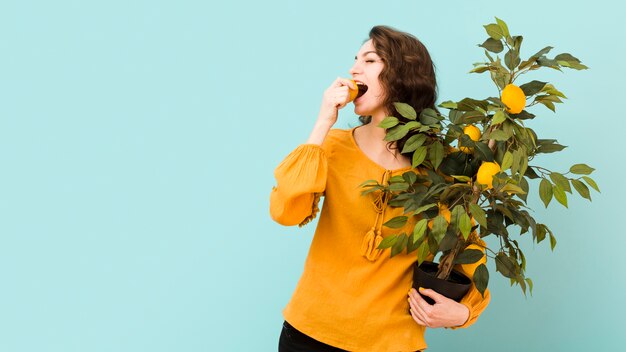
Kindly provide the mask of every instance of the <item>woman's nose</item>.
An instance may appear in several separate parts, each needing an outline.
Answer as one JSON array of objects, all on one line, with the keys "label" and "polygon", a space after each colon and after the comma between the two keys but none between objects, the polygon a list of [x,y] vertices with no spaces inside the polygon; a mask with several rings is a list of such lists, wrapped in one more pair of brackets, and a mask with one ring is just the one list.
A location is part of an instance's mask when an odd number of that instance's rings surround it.
[{"label": "woman's nose", "polygon": [[358,60],[356,60],[351,68],[350,67],[349,74],[353,76],[358,73],[360,72],[360,68]]}]

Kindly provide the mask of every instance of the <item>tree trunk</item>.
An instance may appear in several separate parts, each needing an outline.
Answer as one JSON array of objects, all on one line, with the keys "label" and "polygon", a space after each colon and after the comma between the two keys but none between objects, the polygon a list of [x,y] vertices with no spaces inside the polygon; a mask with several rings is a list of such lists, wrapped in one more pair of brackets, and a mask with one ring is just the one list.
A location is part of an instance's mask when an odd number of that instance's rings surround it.
[{"label": "tree trunk", "polygon": [[[457,241],[454,247],[447,255],[441,257],[440,263],[438,269],[437,278],[447,280],[452,272],[454,265],[454,261],[458,255],[460,251],[464,248],[466,242],[459,237],[457,237]],[[477,203],[480,197],[480,188],[475,184],[472,191],[473,194],[472,203]],[[493,151],[495,150],[496,144],[495,140],[492,139],[488,141],[488,147]],[[494,129],[492,125],[491,130]]]}]

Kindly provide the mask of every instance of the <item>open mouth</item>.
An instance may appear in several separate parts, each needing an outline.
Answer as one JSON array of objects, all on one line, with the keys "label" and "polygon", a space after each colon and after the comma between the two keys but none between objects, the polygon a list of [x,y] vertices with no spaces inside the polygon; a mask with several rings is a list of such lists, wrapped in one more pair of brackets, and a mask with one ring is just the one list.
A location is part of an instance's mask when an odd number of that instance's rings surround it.
[{"label": "open mouth", "polygon": [[358,91],[356,98],[358,98],[365,94],[367,92],[368,88],[368,86],[361,82],[356,82]]}]

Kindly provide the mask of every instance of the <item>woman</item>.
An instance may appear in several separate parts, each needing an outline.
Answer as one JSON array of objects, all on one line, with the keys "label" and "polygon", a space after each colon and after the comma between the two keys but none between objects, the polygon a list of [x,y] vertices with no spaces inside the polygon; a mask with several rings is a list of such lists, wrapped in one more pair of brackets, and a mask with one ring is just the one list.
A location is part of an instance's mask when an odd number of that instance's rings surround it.
[{"label": "woman", "polygon": [[[355,113],[361,116],[362,126],[347,130],[331,129],[337,120],[338,112],[349,103],[349,90],[357,88],[352,80],[338,77],[324,93],[318,118],[308,140],[290,153],[275,170],[277,184],[270,195],[270,212],[273,219],[284,225],[305,225],[317,215],[319,198],[323,195],[325,200],[302,276],[290,301],[283,312],[285,319],[279,343],[279,351],[413,351],[425,349],[424,331],[426,327],[466,327],[474,323],[489,301],[489,291],[483,297],[473,285],[460,304],[426,288],[420,292],[436,301],[430,306],[411,286],[415,253],[402,253],[390,259],[389,252],[376,249],[381,240],[388,235],[412,229],[414,218],[401,229],[383,228],[383,223],[402,213],[402,209],[388,207],[386,196],[379,192],[362,196],[359,184],[371,178],[385,184],[391,177],[413,170],[408,156],[399,153],[408,136],[396,144],[384,142],[385,130],[377,126],[388,115],[399,117],[392,102],[404,102],[413,106],[418,113],[426,107],[434,108],[436,97],[436,83],[433,65],[426,48],[412,35],[383,26],[376,26],[370,32],[369,39],[360,48],[350,72],[353,80],[368,87],[366,93],[354,100]],[[471,277],[476,264],[457,267]]]}]

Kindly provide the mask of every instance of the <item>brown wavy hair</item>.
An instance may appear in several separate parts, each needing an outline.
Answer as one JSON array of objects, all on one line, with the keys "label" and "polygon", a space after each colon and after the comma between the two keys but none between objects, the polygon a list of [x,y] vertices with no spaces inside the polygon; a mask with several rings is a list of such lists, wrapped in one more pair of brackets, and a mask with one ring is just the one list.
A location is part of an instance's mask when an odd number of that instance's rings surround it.
[{"label": "brown wavy hair", "polygon": [[[395,110],[394,102],[402,102],[411,105],[416,111],[418,116],[423,109],[428,108],[436,109],[435,104],[437,98],[435,68],[429,53],[423,43],[414,36],[387,26],[376,26],[371,29],[369,36],[377,53],[384,63],[384,67],[379,77],[382,86],[385,93],[383,104],[388,115],[394,116],[402,121],[409,122]],[[388,142],[387,149],[391,148],[401,150],[410,136],[417,132],[409,134],[396,142],[395,148],[393,146],[395,142]],[[362,124],[368,124],[371,120],[371,116],[361,116],[359,119]]]}]

